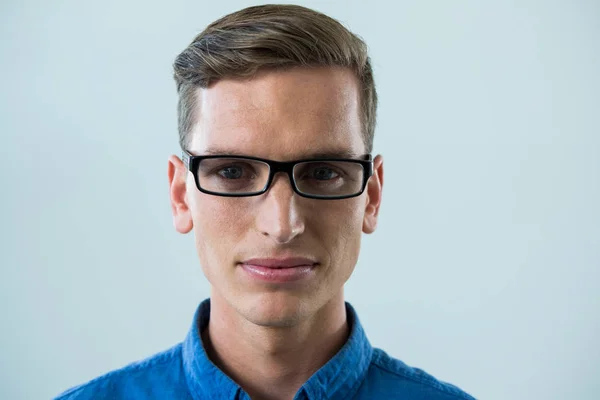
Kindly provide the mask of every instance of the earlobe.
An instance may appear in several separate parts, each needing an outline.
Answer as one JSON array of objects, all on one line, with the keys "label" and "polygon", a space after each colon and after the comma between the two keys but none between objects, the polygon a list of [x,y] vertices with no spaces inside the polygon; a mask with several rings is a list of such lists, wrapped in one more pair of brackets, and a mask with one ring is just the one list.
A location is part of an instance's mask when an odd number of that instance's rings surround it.
[{"label": "earlobe", "polygon": [[177,156],[173,155],[169,158],[168,167],[168,172],[170,199],[174,226],[177,231],[184,234],[190,232],[193,227],[193,223],[189,206],[186,198],[187,190],[186,181],[187,173],[187,169],[181,160]]},{"label": "earlobe", "polygon": [[373,160],[374,168],[374,172],[367,184],[366,193],[367,191],[367,201],[365,207],[365,211],[362,229],[364,233],[369,234],[373,233],[375,230],[377,225],[379,212],[382,198],[383,178],[383,159],[381,155],[379,155]]}]

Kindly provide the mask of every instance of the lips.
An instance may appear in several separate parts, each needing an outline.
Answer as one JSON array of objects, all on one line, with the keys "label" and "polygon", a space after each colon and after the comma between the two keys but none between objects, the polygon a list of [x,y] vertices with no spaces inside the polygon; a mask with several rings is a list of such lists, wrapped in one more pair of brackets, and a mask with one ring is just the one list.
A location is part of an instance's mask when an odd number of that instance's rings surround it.
[{"label": "lips", "polygon": [[314,260],[302,257],[296,257],[292,258],[284,258],[280,259],[272,258],[256,258],[246,260],[239,264],[249,277],[256,280],[274,283],[282,283],[300,281],[307,279],[314,274],[314,268],[317,264]]},{"label": "lips", "polygon": [[242,262],[242,264],[260,266],[270,268],[291,268],[305,266],[314,266],[317,262],[313,260],[308,258],[300,257],[293,257],[291,258],[283,258],[279,259],[275,258],[255,258],[246,260]]}]

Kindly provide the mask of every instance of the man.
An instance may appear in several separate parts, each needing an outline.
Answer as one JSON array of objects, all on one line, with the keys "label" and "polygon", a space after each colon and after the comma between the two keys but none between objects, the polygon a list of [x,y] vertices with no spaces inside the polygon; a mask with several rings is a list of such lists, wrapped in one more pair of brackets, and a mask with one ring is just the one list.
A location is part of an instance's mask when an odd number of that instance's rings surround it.
[{"label": "man", "polygon": [[200,304],[186,340],[169,350],[130,365],[63,393],[58,399],[323,399],[473,399],[457,387],[439,381],[421,370],[410,367],[370,345],[353,308],[344,301],[343,286],[356,266],[362,233],[374,232],[382,197],[383,157],[371,157],[377,100],[372,71],[365,44],[336,21],[324,15],[299,6],[270,5],[246,8],[212,23],[177,57],[174,67],[179,97],[179,131],[183,157],[172,156],[167,164],[174,226],[179,233],[193,232],[201,266],[211,285],[211,297]]}]

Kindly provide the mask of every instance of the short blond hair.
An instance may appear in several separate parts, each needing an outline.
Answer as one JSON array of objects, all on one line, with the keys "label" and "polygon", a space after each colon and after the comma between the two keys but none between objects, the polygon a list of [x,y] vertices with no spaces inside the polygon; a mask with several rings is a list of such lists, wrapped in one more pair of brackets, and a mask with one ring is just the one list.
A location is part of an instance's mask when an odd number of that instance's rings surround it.
[{"label": "short blond hair", "polygon": [[190,45],[176,57],[174,64],[174,76],[179,97],[178,106],[178,127],[181,147],[185,149],[189,144],[189,136],[196,118],[194,114],[197,87],[206,88],[212,83],[229,77],[250,77],[260,69],[274,68],[279,69],[300,66],[339,66],[352,69],[358,79],[360,91],[362,132],[366,150],[369,154],[372,150],[376,120],[377,96],[372,69],[365,42],[347,29],[341,23],[326,15],[305,7],[294,5],[263,5],[249,7],[225,16],[212,23],[192,41]]}]

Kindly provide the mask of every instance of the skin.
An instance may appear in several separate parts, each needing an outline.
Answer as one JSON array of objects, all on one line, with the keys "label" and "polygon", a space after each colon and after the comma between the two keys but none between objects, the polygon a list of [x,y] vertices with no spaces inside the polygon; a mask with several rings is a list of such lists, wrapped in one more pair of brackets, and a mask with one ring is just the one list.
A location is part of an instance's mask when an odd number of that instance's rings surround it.
[{"label": "skin", "polygon": [[[358,258],[362,234],[375,231],[382,196],[383,161],[380,155],[374,159],[374,172],[363,195],[345,200],[319,200],[303,198],[294,193],[286,174],[277,174],[269,190],[264,195],[242,198],[228,198],[204,194],[197,190],[192,175],[176,155],[169,159],[168,173],[174,226],[181,234],[193,231],[200,263],[211,286],[211,313],[209,326],[202,334],[209,357],[255,399],[291,399],[302,384],[342,347],[349,334],[344,303],[343,287],[353,271]],[[195,155],[226,152],[284,161],[306,158],[321,152],[350,153],[357,157],[366,154],[361,132],[358,81],[349,69],[334,67],[312,68],[299,67],[287,70],[261,72],[251,79],[225,79],[197,92],[196,122],[188,150]],[[317,259],[318,263],[309,279],[296,284],[274,284],[251,279],[238,263],[249,258],[286,257],[301,256]]]}]

